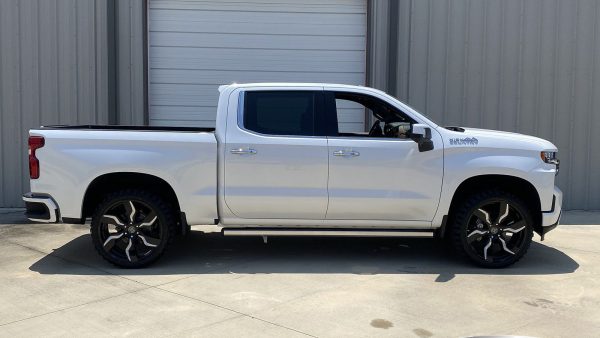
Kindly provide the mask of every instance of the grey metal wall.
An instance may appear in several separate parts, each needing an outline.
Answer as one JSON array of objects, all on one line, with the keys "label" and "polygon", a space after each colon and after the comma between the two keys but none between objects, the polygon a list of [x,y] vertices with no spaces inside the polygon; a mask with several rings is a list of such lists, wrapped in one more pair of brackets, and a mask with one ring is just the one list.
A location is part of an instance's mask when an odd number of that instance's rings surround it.
[{"label": "grey metal wall", "polygon": [[41,125],[60,124],[99,124],[116,123],[127,124],[144,123],[143,26],[143,0],[1,0],[0,8],[0,207],[22,206],[20,195],[29,190],[27,156],[27,130]]},{"label": "grey metal wall", "polygon": [[369,83],[391,93],[425,113],[443,125],[459,125],[512,131],[535,135],[552,141],[558,146],[562,163],[558,183],[565,193],[567,209],[600,209],[600,66],[600,1],[592,0],[512,0],[498,1],[466,0],[446,1],[424,0],[371,0],[370,5],[370,53]]},{"label": "grey metal wall", "polygon": [[106,13],[107,7],[102,1],[86,0],[55,1],[17,0],[2,0],[0,4],[0,127],[1,152],[0,173],[0,206],[21,206],[20,194],[28,189],[27,140],[27,129],[46,124],[92,123],[108,123],[108,78],[107,74],[108,58],[106,53],[95,53],[106,46]]},{"label": "grey metal wall", "polygon": [[[397,96],[444,124],[455,124],[522,132],[550,139],[558,145],[563,163],[559,183],[565,192],[567,209],[600,209],[600,153],[594,149],[600,142],[600,45],[600,2],[593,0],[487,0],[369,0],[368,82]],[[144,124],[146,115],[145,80],[144,0],[1,0],[0,9],[0,207],[21,206],[20,194],[28,189],[26,154],[26,130],[41,124],[107,123]]]},{"label": "grey metal wall", "polygon": [[116,83],[114,88],[116,92],[116,123],[126,125],[142,125],[147,124],[147,101],[145,87],[147,82],[145,73],[146,61],[146,51],[144,25],[146,13],[144,0],[113,0],[115,8],[114,18],[115,40],[115,45],[110,47],[115,54]]}]

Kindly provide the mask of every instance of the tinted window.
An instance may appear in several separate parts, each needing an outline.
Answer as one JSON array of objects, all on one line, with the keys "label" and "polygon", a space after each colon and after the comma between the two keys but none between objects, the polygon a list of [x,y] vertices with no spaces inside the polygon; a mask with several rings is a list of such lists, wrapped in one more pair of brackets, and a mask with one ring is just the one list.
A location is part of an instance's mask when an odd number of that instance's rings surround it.
[{"label": "tinted window", "polygon": [[[388,103],[376,97],[364,94],[347,92],[325,92],[326,99],[330,110],[335,110],[337,121],[338,131],[337,136],[366,137],[375,137],[398,138],[404,139],[408,138],[411,126],[414,121],[404,113]],[[365,115],[369,117],[371,122],[366,131],[364,125]]]},{"label": "tinted window", "polygon": [[350,100],[336,98],[335,101],[336,112],[339,132],[345,133],[358,132],[363,132],[365,129],[365,109],[367,109],[364,105]]},{"label": "tinted window", "polygon": [[315,135],[315,93],[311,91],[251,91],[245,93],[244,102],[244,112],[243,123],[245,128],[262,134],[279,135],[297,135],[310,136]]}]

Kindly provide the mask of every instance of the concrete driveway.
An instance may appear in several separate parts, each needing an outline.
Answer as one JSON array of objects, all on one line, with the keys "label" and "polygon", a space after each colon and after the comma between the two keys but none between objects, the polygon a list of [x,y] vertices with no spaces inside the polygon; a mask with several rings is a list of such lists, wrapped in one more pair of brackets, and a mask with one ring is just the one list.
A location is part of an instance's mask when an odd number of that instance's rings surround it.
[{"label": "concrete driveway", "polygon": [[[123,270],[105,263],[93,250],[87,226],[28,224],[18,212],[0,213],[0,336],[274,336],[313,336],[324,337],[357,336],[446,337],[511,334],[544,337],[598,337],[600,329],[600,226],[564,225],[551,233],[543,243],[537,237],[527,256],[513,267],[501,270],[481,270],[453,257],[431,240],[417,239],[366,239],[270,238],[266,245],[258,238],[235,238],[197,232],[180,241],[155,265],[142,270]],[[580,221],[600,224],[596,213]]]}]

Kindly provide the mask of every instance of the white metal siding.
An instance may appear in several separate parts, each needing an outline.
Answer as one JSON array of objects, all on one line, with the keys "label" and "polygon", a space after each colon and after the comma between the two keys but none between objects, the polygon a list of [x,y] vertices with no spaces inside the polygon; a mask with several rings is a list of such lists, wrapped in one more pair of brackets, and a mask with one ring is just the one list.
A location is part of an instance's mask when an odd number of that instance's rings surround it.
[{"label": "white metal siding", "polygon": [[[299,82],[330,82],[363,85],[365,81],[366,17],[366,0],[341,0],[324,2],[317,0],[269,0],[247,1],[230,1],[150,1],[149,26],[150,33],[149,116],[151,125],[214,126],[218,93],[216,86],[229,83],[294,81]],[[344,130],[364,130],[364,110],[347,110],[342,118]]]}]

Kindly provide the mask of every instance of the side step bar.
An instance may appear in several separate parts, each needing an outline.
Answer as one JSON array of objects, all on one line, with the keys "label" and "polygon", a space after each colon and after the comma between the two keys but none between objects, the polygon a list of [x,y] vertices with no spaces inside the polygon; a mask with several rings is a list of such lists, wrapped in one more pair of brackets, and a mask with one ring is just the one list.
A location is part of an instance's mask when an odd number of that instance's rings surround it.
[{"label": "side step bar", "polygon": [[296,228],[291,229],[269,228],[226,228],[222,230],[223,236],[307,236],[342,237],[402,237],[433,238],[435,233],[431,230],[411,230],[389,229],[334,229],[328,228],[328,229]]}]

